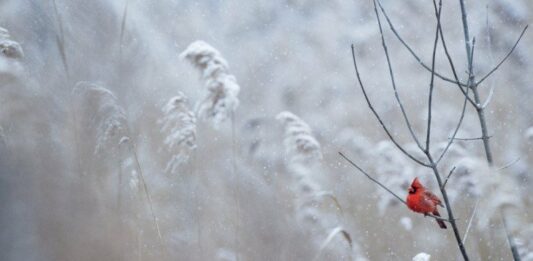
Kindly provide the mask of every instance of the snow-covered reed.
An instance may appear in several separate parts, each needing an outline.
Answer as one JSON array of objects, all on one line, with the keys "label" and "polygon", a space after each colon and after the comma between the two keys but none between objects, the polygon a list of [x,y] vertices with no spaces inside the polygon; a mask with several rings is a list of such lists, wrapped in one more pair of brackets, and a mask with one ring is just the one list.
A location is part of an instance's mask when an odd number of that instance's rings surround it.
[{"label": "snow-covered reed", "polygon": [[18,42],[12,40],[8,30],[4,28],[0,27],[0,51],[3,55],[7,57],[16,59],[25,57],[22,48]]},{"label": "snow-covered reed", "polygon": [[320,145],[312,133],[311,129],[308,124],[292,113],[287,111],[285,111],[278,114],[276,118],[284,124],[284,143],[286,154],[286,156],[291,164],[298,163],[302,164],[309,163],[313,163],[323,158]]},{"label": "snow-covered reed", "polygon": [[322,158],[321,146],[312,133],[311,129],[307,123],[291,112],[285,111],[278,114],[276,118],[284,125],[284,136],[283,141],[286,153],[286,161],[287,167],[292,177],[292,190],[296,197],[295,202],[296,207],[295,212],[296,219],[299,225],[311,236],[313,243],[320,247],[314,259],[318,259],[326,255],[330,255],[339,260],[351,260],[352,256],[357,258],[363,260],[359,253],[359,248],[355,242],[353,242],[349,232],[343,228],[337,213],[321,207],[324,202],[330,200],[334,202],[337,208],[341,208],[334,194],[323,189],[320,182],[326,179],[320,169],[320,162]]},{"label": "snow-covered reed", "polygon": [[231,75],[229,71],[228,63],[215,48],[203,41],[195,41],[188,46],[180,55],[181,58],[187,60],[200,71],[203,80],[208,92],[204,98],[197,104],[197,109],[199,117],[206,120],[211,120],[213,124],[216,128],[226,120],[231,118],[233,113],[239,105],[238,95],[240,91],[240,87],[237,83],[235,76]]},{"label": "snow-covered reed", "polygon": [[161,127],[161,131],[165,136],[164,143],[166,148],[172,155],[165,168],[165,172],[172,173],[176,173],[179,167],[190,159],[190,154],[196,147],[196,118],[193,112],[188,107],[188,99],[181,91],[176,96],[171,98],[163,108],[162,107],[163,117],[158,122]]},{"label": "snow-covered reed", "polygon": [[0,76],[2,81],[7,80],[11,77],[15,76],[19,76],[22,71],[22,66],[20,62],[24,57],[24,53],[22,48],[20,44],[12,39],[7,29],[0,27]]},{"label": "snow-covered reed", "polygon": [[127,133],[127,122],[125,113],[122,107],[119,106],[116,97],[112,92],[98,84],[89,82],[78,82],[74,90],[74,93],[80,96],[84,101],[86,106],[89,106],[93,111],[90,116],[90,126],[96,126],[96,143],[94,153],[98,154],[102,152],[106,149],[119,147],[118,146],[121,140]]}]

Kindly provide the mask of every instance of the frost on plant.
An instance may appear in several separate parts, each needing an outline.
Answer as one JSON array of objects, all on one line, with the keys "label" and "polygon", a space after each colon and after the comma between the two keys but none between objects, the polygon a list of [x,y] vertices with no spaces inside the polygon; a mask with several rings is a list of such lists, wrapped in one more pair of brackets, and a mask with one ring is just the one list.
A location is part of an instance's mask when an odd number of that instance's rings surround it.
[{"label": "frost on plant", "polygon": [[6,57],[16,59],[25,57],[22,49],[19,43],[12,40],[10,38],[9,31],[4,28],[0,27],[0,51],[2,55]]},{"label": "frost on plant", "polygon": [[313,135],[311,129],[308,124],[292,113],[287,111],[285,111],[278,114],[276,118],[284,124],[284,143],[286,155],[291,163],[300,163],[313,162],[322,159],[321,149],[320,145]]},{"label": "frost on plant", "polygon": [[11,39],[9,32],[5,28],[0,27],[0,76],[15,76],[19,75],[22,70],[22,65],[20,64],[20,60],[25,57],[21,45],[17,42]]},{"label": "frost on plant", "polygon": [[99,154],[108,148],[118,146],[120,142],[127,134],[127,122],[124,110],[118,105],[116,96],[109,90],[97,84],[86,82],[81,82],[76,85],[74,92],[79,95],[86,106],[90,107],[94,111],[90,117],[90,126],[96,126],[96,145],[94,151],[95,154]]},{"label": "frost on plant", "polygon": [[303,229],[309,233],[313,239],[314,244],[320,247],[316,257],[321,256],[323,251],[327,249],[338,258],[343,259],[349,259],[350,256],[356,256],[358,260],[365,260],[359,256],[359,247],[352,242],[350,234],[339,225],[336,211],[329,211],[320,207],[323,202],[330,200],[337,202],[336,198],[333,193],[324,191],[319,182],[325,178],[318,171],[322,157],[320,144],[312,134],[312,131],[308,124],[297,116],[290,112],[285,111],[277,115],[277,119],[284,125],[284,144],[286,155],[287,167],[292,176],[293,183],[291,187],[296,197],[295,201],[296,205],[296,219]]},{"label": "frost on plant", "polygon": [[229,68],[226,61],[217,50],[208,44],[202,41],[195,41],[188,46],[180,55],[181,58],[187,60],[200,71],[203,80],[208,92],[206,96],[197,104],[197,110],[200,118],[213,121],[212,122],[216,128],[230,117],[239,105],[239,101],[238,96],[240,89],[235,77],[229,73]]},{"label": "frost on plant", "polygon": [[187,98],[183,93],[179,92],[178,95],[170,99],[162,109],[163,117],[158,122],[161,127],[161,131],[165,136],[164,143],[167,149],[172,155],[166,166],[165,172],[172,173],[176,173],[179,166],[185,163],[189,160],[190,154],[196,147],[196,119],[192,111],[189,110],[187,103]]}]

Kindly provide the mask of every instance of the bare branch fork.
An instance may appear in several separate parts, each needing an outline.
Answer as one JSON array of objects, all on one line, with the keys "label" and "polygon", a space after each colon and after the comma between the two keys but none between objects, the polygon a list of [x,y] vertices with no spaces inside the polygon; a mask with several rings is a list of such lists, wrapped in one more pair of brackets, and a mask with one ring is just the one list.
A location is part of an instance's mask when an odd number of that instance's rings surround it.
[{"label": "bare branch fork", "polygon": [[514,51],[517,46],[521,40],[523,36],[528,28],[529,25],[526,25],[522,31],[520,35],[513,46],[500,62],[491,70],[484,76],[478,81],[474,84],[477,86],[480,84],[490,76],[491,76],[491,74],[498,70],[501,65],[507,60]]},{"label": "bare branch fork", "polygon": [[[385,54],[391,80],[396,99],[402,112],[403,118],[413,139],[417,144],[419,149],[423,152],[426,157],[425,161],[419,160],[405,150],[393,137],[370,101],[360,75],[357,64],[354,45],[352,45],[352,55],[357,79],[366,101],[369,107],[389,138],[401,152],[415,162],[421,165],[432,169],[442,194],[448,215],[447,221],[451,224],[457,243],[464,260],[469,260],[467,253],[462,241],[445,188],[437,166],[441,158],[442,159],[453,142],[452,138],[436,162],[431,153],[430,143],[431,133],[431,118],[434,85],[436,52],[439,40],[443,36],[440,21],[440,17],[442,6],[442,0],[439,1],[438,8],[435,0],[433,3],[435,7],[437,24],[435,32],[435,37],[432,55],[432,62],[430,70],[431,76],[429,87],[428,102],[428,117],[426,135],[426,140],[424,148],[420,143],[414,132],[410,122],[406,114],[397,90],[391,63],[383,32],[379,13],[377,7],[376,0],[374,0],[374,10],[379,28],[383,50]],[[448,53],[447,56],[454,75],[455,81],[461,91],[463,91],[465,99],[459,121],[454,131],[453,138],[456,135],[463,121],[467,102],[469,98],[468,94],[469,88],[464,89],[458,78],[454,65]],[[370,179],[392,194],[402,202],[406,202],[376,180],[341,153],[339,154]],[[442,38],[441,40],[445,49],[445,43]]]},{"label": "bare branch fork", "polygon": [[443,184],[442,185],[442,189],[444,189],[449,179],[454,172],[456,168],[455,165],[450,171]]},{"label": "bare branch fork", "polygon": [[[430,67],[423,62],[422,60],[406,42],[400,35],[394,26],[383,7],[380,1],[378,0],[378,4],[391,30],[396,37],[417,61],[421,66],[429,72],[431,72],[432,71]],[[465,87],[468,85],[460,82],[461,81],[451,79],[451,78],[444,76],[440,73],[434,72],[435,76],[436,76],[442,80],[453,83],[458,84]]]},{"label": "bare branch fork", "polygon": [[[497,70],[510,56],[512,54],[528,28],[528,25],[526,25],[513,46],[510,50],[499,63],[484,76],[478,81],[473,84],[464,83],[459,80],[454,76],[455,80],[445,76],[439,73],[435,72],[435,76],[445,81],[459,85],[464,95],[465,91],[463,87],[467,87],[478,86]],[[394,26],[392,22],[388,16],[386,11],[383,7],[380,1],[378,0],[378,4],[391,30],[396,37],[415,59],[421,66],[429,72],[431,72],[431,68],[423,62],[419,55],[417,55],[414,51],[401,36]],[[469,102],[476,108],[479,107],[486,107],[490,101],[492,97],[492,91],[488,98],[483,104],[477,103],[470,97],[468,97]],[[447,57],[449,54],[446,47],[444,47]],[[443,37],[441,34],[441,38]]]},{"label": "bare branch fork", "polygon": [[[469,64],[469,74],[472,80],[469,82],[469,86],[473,91],[476,104],[475,108],[479,119],[482,133],[481,137],[483,142],[486,158],[489,165],[493,166],[493,158],[489,140],[488,129],[484,111],[490,101],[491,95],[486,100],[482,106],[481,104],[478,89],[479,84],[481,83],[501,66],[507,59],[515,49],[528,27],[527,25],[523,30],[518,39],[508,53],[488,74],[483,77],[476,83],[474,80],[472,61],[470,53],[471,51],[469,31],[466,8],[465,7],[464,0],[459,0],[461,10],[464,35],[466,52]],[[500,212],[502,219],[504,228],[511,250],[512,255],[514,260],[517,261],[521,260],[513,237],[508,230],[507,225],[506,218],[504,214]]]}]

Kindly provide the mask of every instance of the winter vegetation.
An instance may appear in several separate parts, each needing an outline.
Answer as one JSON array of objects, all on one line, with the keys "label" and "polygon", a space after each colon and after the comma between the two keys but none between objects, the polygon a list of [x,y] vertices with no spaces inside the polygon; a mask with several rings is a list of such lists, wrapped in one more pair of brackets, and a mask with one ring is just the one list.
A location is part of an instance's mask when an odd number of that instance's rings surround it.
[{"label": "winter vegetation", "polygon": [[[29,1],[6,0],[0,3],[0,260],[368,260],[533,260],[533,148],[533,107],[531,31],[533,3],[527,0],[435,1],[206,1],[202,0],[120,1]],[[415,177],[441,200],[440,217],[412,212],[407,206],[408,189]],[[434,219],[444,221],[449,228],[440,230]]]}]

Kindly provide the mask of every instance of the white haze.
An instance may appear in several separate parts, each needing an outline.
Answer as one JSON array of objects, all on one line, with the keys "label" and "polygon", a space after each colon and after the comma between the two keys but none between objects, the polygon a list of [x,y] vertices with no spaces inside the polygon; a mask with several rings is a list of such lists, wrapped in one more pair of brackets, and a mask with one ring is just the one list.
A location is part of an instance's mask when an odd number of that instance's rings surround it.
[{"label": "white haze", "polygon": [[[0,260],[419,260],[453,260],[461,258],[451,230],[439,230],[434,221],[413,212],[345,162],[337,152],[342,151],[403,198],[412,179],[418,176],[431,190],[438,191],[432,172],[415,164],[395,149],[369,110],[355,78],[350,46],[354,42],[359,66],[371,100],[400,143],[409,149],[415,148],[394,99],[371,0],[344,1],[286,0],[273,1],[105,0],[5,0],[0,5],[0,75]],[[528,31],[506,63],[480,86],[481,97],[487,97],[492,86],[496,88],[486,111],[496,167],[487,167],[481,141],[456,141],[440,167],[441,173],[457,168],[447,187],[461,234],[465,232],[474,206],[479,207],[465,245],[473,260],[511,260],[511,255],[499,216],[503,212],[524,260],[533,260],[532,174],[533,142],[532,32]],[[525,25],[532,22],[533,2],[525,0],[466,1],[471,34],[476,37],[474,64],[477,77],[485,75],[511,48]],[[400,93],[417,134],[424,137],[429,76],[384,24],[385,33]],[[435,23],[432,2],[419,0],[401,1],[381,0],[400,33],[426,63],[430,63]],[[458,120],[463,99],[456,86],[437,80],[434,100],[432,142],[434,150],[442,151]],[[459,1],[443,1],[443,29],[460,78],[466,79],[466,62]],[[457,137],[470,138],[480,137],[479,119],[470,106]],[[438,51],[437,70],[452,76],[443,52]]]}]

